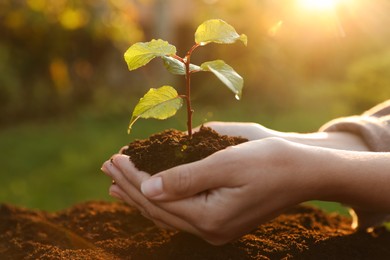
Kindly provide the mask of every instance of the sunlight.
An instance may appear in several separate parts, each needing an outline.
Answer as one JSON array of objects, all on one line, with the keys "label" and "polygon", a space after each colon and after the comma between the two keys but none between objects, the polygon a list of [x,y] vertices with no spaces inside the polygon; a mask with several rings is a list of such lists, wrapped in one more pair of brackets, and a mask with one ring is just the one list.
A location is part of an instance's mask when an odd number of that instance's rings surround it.
[{"label": "sunlight", "polygon": [[339,7],[344,6],[342,7],[350,9],[353,6],[352,1],[348,0],[296,0],[295,3],[296,11],[297,9],[299,15],[299,19],[303,22],[311,21],[310,25],[318,30],[318,28],[321,28],[321,32],[324,36],[326,34],[341,37],[345,37],[346,35],[343,27],[340,21],[339,14],[340,16],[340,11]]},{"label": "sunlight", "polygon": [[337,6],[338,2],[337,0],[298,0],[298,3],[302,8],[313,11],[329,11],[333,10]]}]

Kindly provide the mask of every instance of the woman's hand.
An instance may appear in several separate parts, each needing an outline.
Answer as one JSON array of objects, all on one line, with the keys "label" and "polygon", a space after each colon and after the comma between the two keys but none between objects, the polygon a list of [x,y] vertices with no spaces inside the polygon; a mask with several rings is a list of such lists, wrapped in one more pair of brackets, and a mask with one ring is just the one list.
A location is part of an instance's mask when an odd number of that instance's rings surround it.
[{"label": "woman's hand", "polygon": [[301,202],[312,199],[314,194],[318,195],[321,191],[316,173],[309,168],[318,166],[318,162],[312,160],[308,165],[305,149],[309,147],[275,138],[266,139],[244,143],[218,152],[202,160],[173,168],[150,177],[147,173],[137,170],[126,155],[114,155],[111,161],[106,161],[101,169],[117,182],[109,188],[111,194],[138,208],[142,214],[162,227],[187,231],[201,237],[212,244],[223,244],[248,232],[259,224],[271,219],[287,208]]}]

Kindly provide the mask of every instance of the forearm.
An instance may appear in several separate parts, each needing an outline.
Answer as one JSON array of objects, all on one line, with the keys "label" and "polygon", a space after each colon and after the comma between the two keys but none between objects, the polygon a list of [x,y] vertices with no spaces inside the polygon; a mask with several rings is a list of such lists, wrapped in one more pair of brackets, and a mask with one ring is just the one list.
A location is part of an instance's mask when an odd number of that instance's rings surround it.
[{"label": "forearm", "polygon": [[352,207],[370,211],[386,212],[390,212],[390,153],[356,152],[327,149],[316,149],[313,159],[310,160],[313,171],[317,171],[318,177],[317,183],[314,186],[319,192],[314,193],[319,197],[313,197],[312,199],[335,201],[348,205]]},{"label": "forearm", "polygon": [[287,133],[272,131],[273,135],[284,139],[290,141],[302,144],[327,148],[356,151],[368,151],[368,147],[360,137],[351,133],[345,132],[319,132],[303,134],[299,133]]}]

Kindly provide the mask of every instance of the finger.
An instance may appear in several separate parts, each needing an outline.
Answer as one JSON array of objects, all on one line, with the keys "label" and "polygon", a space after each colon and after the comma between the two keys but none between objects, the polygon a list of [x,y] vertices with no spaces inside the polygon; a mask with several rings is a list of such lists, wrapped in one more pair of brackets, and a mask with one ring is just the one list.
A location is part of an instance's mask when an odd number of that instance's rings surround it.
[{"label": "finger", "polygon": [[152,220],[156,226],[158,226],[160,228],[168,230],[172,230],[173,231],[178,229],[174,228],[171,226],[167,224],[157,220]]},{"label": "finger", "polygon": [[230,174],[230,167],[236,167],[237,162],[228,159],[227,155],[218,152],[202,160],[195,162],[178,166],[164,171],[144,180],[141,185],[141,191],[147,198],[158,201],[176,200],[192,196],[210,189],[224,186],[228,186],[234,183]]},{"label": "finger", "polygon": [[147,179],[150,178],[150,174],[147,173],[139,170],[135,167],[134,163],[131,161],[129,156],[121,154],[117,154],[112,157],[112,161],[114,165],[115,166],[121,170],[119,171],[124,172],[122,176],[126,178],[133,186],[139,189],[140,189],[141,183]]},{"label": "finger", "polygon": [[132,199],[128,196],[123,196],[121,188],[116,185],[111,185],[109,189],[109,195],[115,198],[125,202],[131,206],[136,207],[137,204],[135,203],[133,199]]},{"label": "finger", "polygon": [[[134,202],[134,206],[139,210],[142,215],[152,221],[158,226],[166,229],[177,230],[181,230],[200,236],[200,232],[188,222],[168,212],[156,205],[145,199],[139,199],[139,197],[143,197],[141,193],[136,189],[133,186],[131,190],[126,190],[126,192],[118,186],[111,188],[126,202]],[[137,199],[133,199],[134,197],[138,197]]]},{"label": "finger", "polygon": [[[113,155],[112,160],[113,164],[109,166],[108,170],[110,175],[115,181],[117,184],[110,188],[110,192],[112,192],[119,195],[119,197],[130,204],[135,206],[141,211],[144,216],[151,216],[155,208],[150,201],[147,200],[140,191],[139,187],[142,180],[150,177],[151,176],[136,169],[130,160],[128,156],[122,155]],[[153,217],[149,217],[147,218],[153,219]]]},{"label": "finger", "polygon": [[[115,187],[111,187],[110,190],[115,195],[119,195],[120,198],[126,202],[137,207],[145,215],[154,215],[155,208],[150,205],[150,201],[139,191],[142,183],[150,179],[154,180],[157,178],[151,177],[146,173],[137,170],[130,160],[128,156],[122,155],[114,155],[111,160],[107,161],[104,166],[105,169],[110,177],[114,179],[116,183]],[[177,217],[182,218],[184,217],[186,220],[193,221],[191,217],[195,215],[192,213],[193,209],[198,208],[200,203],[196,203],[196,208],[194,202],[198,202],[201,198],[197,197],[197,198],[191,198],[190,202],[182,201],[171,206],[166,205],[166,209],[169,209],[169,215],[162,213],[157,214],[155,217],[147,217],[150,219],[173,219]],[[186,184],[184,183],[183,176],[191,176],[193,175],[191,171],[187,172],[181,171],[180,167],[174,171],[168,171],[166,172],[168,187],[169,190],[169,183],[179,184],[177,185],[177,189],[183,189]],[[178,178],[183,178],[178,180],[173,178],[175,174],[178,174]],[[208,173],[200,168],[199,173]],[[151,184],[155,186],[163,185],[161,184]],[[177,194],[182,191],[176,190]],[[207,181],[203,183],[211,184]],[[145,212],[153,212],[151,213],[145,214]],[[158,178],[158,180],[162,180],[162,178]],[[209,189],[207,185],[205,189]],[[199,192],[197,190],[194,195]],[[208,178],[209,180],[209,176],[204,176]]]},{"label": "finger", "polygon": [[[138,171],[129,160],[128,156],[115,155],[112,159],[113,164],[108,163],[106,171],[107,170],[110,176],[116,181],[116,185],[112,185],[110,188],[110,192],[112,192],[126,202],[137,207],[144,216],[161,226],[168,227],[171,229],[177,229],[186,231],[198,235],[200,235],[198,231],[190,224],[183,220],[165,211],[145,198],[138,188],[133,185],[133,182],[139,185],[144,178],[148,178],[150,176],[143,172]],[[124,166],[120,169],[115,165]],[[128,180],[130,178],[132,182]]]},{"label": "finger", "polygon": [[[119,199],[124,200],[129,204],[134,206],[138,205],[142,205],[146,199],[144,197],[136,187],[126,178],[122,172],[114,163],[114,159],[116,156],[115,154],[112,159],[107,161],[103,165],[102,170],[110,177],[112,178],[115,184],[110,187],[109,191],[110,195]],[[127,159],[127,164],[131,165],[132,163]],[[127,197],[124,197],[123,194],[126,194]],[[127,193],[122,192],[127,190]]]},{"label": "finger", "polygon": [[[136,205],[140,206],[141,205],[146,204],[146,199],[141,193],[137,187],[132,184],[121,170],[113,164],[109,164],[106,169],[110,177],[115,181],[115,185],[111,185],[109,192],[114,194],[113,196],[117,195],[121,199],[132,205]],[[125,198],[129,198],[126,201]],[[123,196],[125,193],[126,197]],[[130,164],[130,161],[127,162]]]},{"label": "finger", "polygon": [[112,164],[111,160],[108,160],[104,162],[101,168],[101,169],[107,176],[111,177],[109,170],[109,169]]},{"label": "finger", "polygon": [[190,223],[164,210],[163,209],[147,200],[136,186],[140,187],[142,181],[150,177],[147,173],[137,170],[131,162],[128,156],[120,155],[114,155],[111,160],[107,161],[102,168],[112,178],[116,181],[116,185],[112,185],[110,188],[110,192],[112,192],[127,203],[134,206],[139,209],[142,215],[154,222],[157,226],[168,229],[175,230],[180,230],[188,232],[198,236],[202,236],[202,233]]},{"label": "finger", "polygon": [[[158,203],[159,207],[170,214],[183,221],[187,225],[178,229],[197,235],[211,244],[219,245],[227,242],[236,237],[234,229],[230,223],[225,221],[229,218],[224,215],[224,211],[217,205],[213,204],[217,207],[208,207],[204,202],[204,198],[197,199],[192,198],[188,198],[181,200]],[[190,225],[190,229],[186,229],[188,225]]]}]

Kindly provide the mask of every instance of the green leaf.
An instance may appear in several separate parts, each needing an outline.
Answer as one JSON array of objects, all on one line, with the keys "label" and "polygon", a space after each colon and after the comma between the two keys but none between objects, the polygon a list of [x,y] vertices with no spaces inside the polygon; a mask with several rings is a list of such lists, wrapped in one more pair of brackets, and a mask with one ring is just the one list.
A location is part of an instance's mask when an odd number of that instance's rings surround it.
[{"label": "green leaf", "polygon": [[177,110],[181,108],[183,101],[174,88],[170,86],[163,86],[157,89],[151,88],[140,100],[134,109],[130,123],[128,129],[128,133],[130,133],[133,124],[140,118],[153,118],[162,120],[170,117],[176,114]]},{"label": "green leaf", "polygon": [[124,55],[124,58],[128,66],[128,69],[131,71],[143,66],[150,62],[150,61],[156,57],[162,57],[168,55],[174,55],[176,52],[176,47],[170,44],[166,41],[160,39],[156,40],[153,40],[149,42],[139,42],[134,44],[128,48]]},{"label": "green leaf", "polygon": [[[163,56],[165,57],[162,57],[164,65],[169,72],[176,75],[185,75],[185,64],[180,61],[172,57],[168,56]],[[199,71],[202,69],[198,66],[193,64],[190,64],[190,72]]]},{"label": "green leaf", "polygon": [[241,97],[243,85],[244,82],[242,77],[231,67],[228,65],[222,60],[216,60],[207,62],[201,64],[201,68],[205,71],[209,71],[216,75],[235,95],[236,99],[240,99]]},{"label": "green leaf", "polygon": [[238,40],[242,41],[246,47],[247,43],[247,36],[244,34],[239,35],[233,27],[224,21],[219,19],[213,19],[205,22],[200,25],[197,29],[195,33],[195,42],[201,45],[205,45],[212,42],[222,44],[229,44],[234,43]]}]

